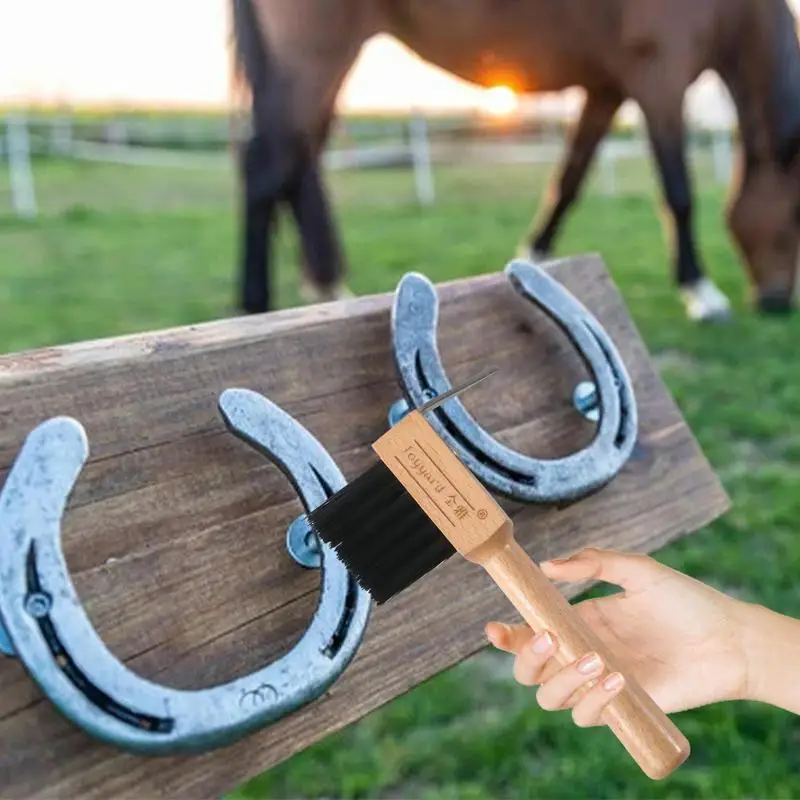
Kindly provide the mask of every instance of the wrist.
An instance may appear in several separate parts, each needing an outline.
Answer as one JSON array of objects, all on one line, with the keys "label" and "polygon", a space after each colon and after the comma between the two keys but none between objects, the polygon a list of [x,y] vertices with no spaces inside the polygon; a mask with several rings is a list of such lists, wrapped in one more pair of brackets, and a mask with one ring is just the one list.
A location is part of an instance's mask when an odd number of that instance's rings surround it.
[{"label": "wrist", "polygon": [[800,621],[771,610],[761,605],[739,601],[738,613],[745,670],[745,677],[739,699],[759,701],[800,714],[800,692],[794,674],[794,665],[800,663]]}]

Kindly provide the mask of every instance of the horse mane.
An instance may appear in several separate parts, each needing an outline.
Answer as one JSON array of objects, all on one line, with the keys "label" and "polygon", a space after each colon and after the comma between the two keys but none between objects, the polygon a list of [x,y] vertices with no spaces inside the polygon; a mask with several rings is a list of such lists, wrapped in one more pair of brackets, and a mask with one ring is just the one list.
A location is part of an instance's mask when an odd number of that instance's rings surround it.
[{"label": "horse mane", "polygon": [[786,0],[773,0],[776,9],[775,20],[774,54],[771,87],[772,93],[771,102],[773,107],[775,127],[775,154],[779,163],[785,168],[792,163],[800,150],[800,43],[798,39],[797,21]]}]

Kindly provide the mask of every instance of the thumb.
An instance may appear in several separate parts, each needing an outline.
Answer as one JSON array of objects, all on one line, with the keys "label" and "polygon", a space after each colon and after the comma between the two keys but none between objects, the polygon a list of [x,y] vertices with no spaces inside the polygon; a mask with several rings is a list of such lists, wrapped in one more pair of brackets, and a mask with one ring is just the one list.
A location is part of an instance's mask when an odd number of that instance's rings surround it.
[{"label": "thumb", "polygon": [[587,548],[565,559],[555,559],[541,563],[540,568],[550,579],[571,582],[594,580],[607,582],[621,587],[626,590],[635,591],[647,588],[664,568],[652,558],[643,554],[627,553],[609,549]]}]

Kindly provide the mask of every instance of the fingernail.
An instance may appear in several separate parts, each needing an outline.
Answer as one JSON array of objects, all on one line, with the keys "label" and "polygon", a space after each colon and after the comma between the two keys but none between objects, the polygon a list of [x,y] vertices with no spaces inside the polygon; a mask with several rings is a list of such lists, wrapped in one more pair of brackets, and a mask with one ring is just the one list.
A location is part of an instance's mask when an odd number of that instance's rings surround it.
[{"label": "fingernail", "polygon": [[608,691],[614,691],[620,688],[624,682],[623,676],[619,673],[612,673],[603,681],[603,687]]},{"label": "fingernail", "polygon": [[556,568],[568,564],[580,563],[585,560],[583,557],[575,555],[571,557],[550,559],[545,561],[540,562],[540,566],[545,572],[552,567]]},{"label": "fingernail", "polygon": [[508,636],[510,630],[508,626],[502,623],[493,623],[493,627],[500,628],[500,631],[493,630],[490,632],[488,624],[486,631],[485,631],[487,638],[493,645],[498,646],[498,643]]},{"label": "fingernail", "polygon": [[579,551],[573,554],[563,557],[550,559],[542,563],[562,564],[584,559],[585,557],[583,553]]},{"label": "fingernail", "polygon": [[580,673],[588,675],[599,671],[602,667],[602,662],[597,654],[592,653],[585,656],[579,661],[577,668]]},{"label": "fingernail", "polygon": [[504,635],[508,635],[511,629],[507,624],[503,623],[498,623],[494,622],[496,623],[492,623],[495,627],[500,629],[501,633]]},{"label": "fingernail", "polygon": [[549,632],[545,631],[537,635],[533,640],[531,644],[531,648],[533,652],[540,655],[545,653],[551,649],[553,642]]}]

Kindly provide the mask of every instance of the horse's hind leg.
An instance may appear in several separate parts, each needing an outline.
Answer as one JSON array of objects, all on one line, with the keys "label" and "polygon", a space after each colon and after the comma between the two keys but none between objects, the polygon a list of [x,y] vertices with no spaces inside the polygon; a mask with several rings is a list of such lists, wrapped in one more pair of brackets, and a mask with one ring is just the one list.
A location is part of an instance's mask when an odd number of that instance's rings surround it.
[{"label": "horse's hind leg", "polygon": [[520,246],[519,255],[536,260],[549,255],[567,212],[577,200],[586,174],[599,144],[607,132],[615,114],[623,99],[622,94],[616,89],[595,90],[588,91],[581,115],[571,137],[564,160],[545,193],[542,204],[525,240]]},{"label": "horse's hind leg", "polygon": [[343,286],[344,274],[344,262],[341,244],[321,172],[320,157],[333,120],[333,109],[331,109],[309,151],[304,155],[296,175],[288,191],[287,199],[298,228],[302,255],[301,296],[310,303],[341,298],[349,293]]},{"label": "horse's hind leg", "polygon": [[290,5],[278,0],[235,0],[234,21],[241,57],[253,97],[252,119],[253,133],[242,157],[244,201],[241,263],[242,269],[241,305],[250,314],[269,310],[272,306],[269,281],[270,238],[279,203],[289,203],[299,223],[301,243],[312,275],[339,280],[342,258],[319,172],[318,161],[338,91],[369,32],[357,13],[345,16],[338,4],[321,4],[315,0],[298,0]]},{"label": "horse's hind leg", "polygon": [[674,278],[689,317],[697,321],[720,321],[730,316],[730,305],[728,299],[705,274],[697,252],[693,227],[693,206],[692,191],[686,161],[682,104],[684,91],[666,91],[654,81],[647,94],[637,98],[646,119],[651,146],[658,168],[663,196],[668,212],[669,231],[674,259]]}]

